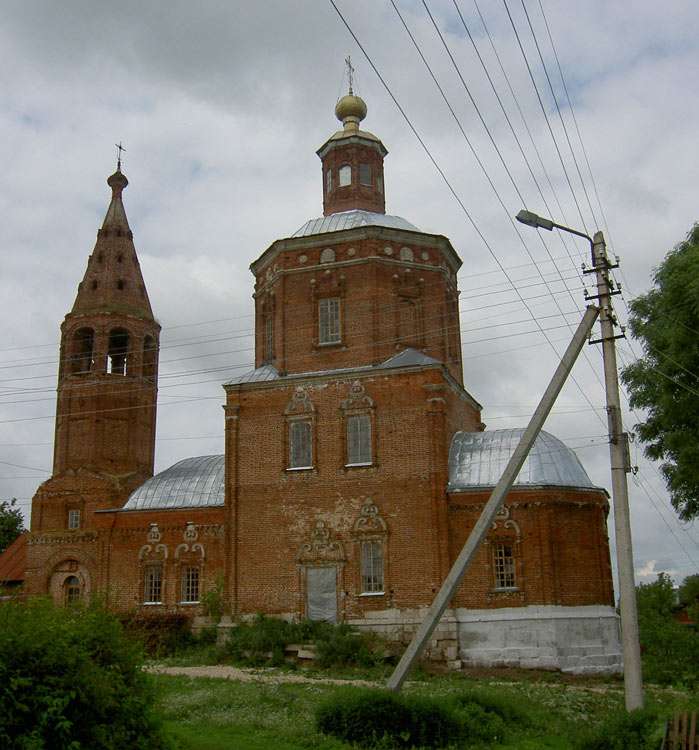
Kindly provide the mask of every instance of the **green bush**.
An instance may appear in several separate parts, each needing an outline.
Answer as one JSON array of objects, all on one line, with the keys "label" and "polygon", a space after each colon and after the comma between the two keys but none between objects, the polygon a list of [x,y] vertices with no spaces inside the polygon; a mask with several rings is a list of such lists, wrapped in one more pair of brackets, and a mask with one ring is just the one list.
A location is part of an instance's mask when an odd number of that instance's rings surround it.
[{"label": "green bush", "polygon": [[370,634],[357,631],[345,623],[335,627],[325,622],[327,628],[315,636],[314,643],[317,649],[319,666],[325,667],[336,666],[357,665],[363,667],[371,667],[381,662],[383,658],[383,651],[376,642],[375,637]]},{"label": "green bush", "polygon": [[126,636],[120,623],[97,602],[85,608],[59,608],[47,599],[35,598],[27,601],[15,600],[0,606],[0,746],[22,750],[108,750],[159,748],[167,747],[152,709],[151,679],[141,669],[141,653],[137,643]]},{"label": "green bush", "polygon": [[339,691],[319,706],[316,711],[316,727],[320,732],[363,747],[403,748],[422,747],[438,748],[459,742],[463,735],[463,725],[457,714],[449,705],[430,698],[415,696],[407,697],[381,689],[350,689]]},{"label": "green bush", "polygon": [[227,650],[236,661],[242,661],[257,665],[265,663],[272,665],[281,664],[284,660],[284,650],[286,645],[294,641],[293,625],[280,618],[270,617],[263,614],[258,614],[251,623],[242,622],[230,629],[227,644]]},{"label": "green bush", "polygon": [[179,655],[196,647],[198,641],[191,631],[188,618],[181,614],[144,614],[135,612],[128,615],[120,617],[120,621],[127,634],[140,642],[143,649],[149,656],[156,658],[167,656]]},{"label": "green bush", "polygon": [[253,621],[239,623],[230,629],[226,646],[227,651],[235,661],[258,665],[264,664],[272,666],[286,663],[284,652],[288,645],[310,643],[316,647],[318,665],[324,667],[353,665],[373,666],[383,659],[383,651],[373,635],[360,632],[345,623],[335,626],[328,622],[310,621],[291,623],[279,618],[258,614]]},{"label": "green bush", "polygon": [[609,714],[601,724],[593,729],[583,731],[576,744],[576,750],[628,750],[632,748],[636,750],[655,750],[660,744],[663,734],[663,727],[655,708],[636,709],[632,712],[618,711]]}]

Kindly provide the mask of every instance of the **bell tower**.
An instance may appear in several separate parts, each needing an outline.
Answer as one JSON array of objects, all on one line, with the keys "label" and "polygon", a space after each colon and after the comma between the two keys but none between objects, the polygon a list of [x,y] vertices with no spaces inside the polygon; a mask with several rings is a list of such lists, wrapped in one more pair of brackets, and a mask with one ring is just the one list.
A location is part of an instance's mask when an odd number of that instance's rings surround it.
[{"label": "bell tower", "polygon": [[112,197],[72,308],[62,324],[53,470],[54,477],[70,470],[84,470],[123,481],[131,475],[140,482],[153,474],[154,460],[158,360],[160,326],[154,319],[122,201],[122,192],[128,184],[119,161],[116,172],[106,180],[112,191]]}]

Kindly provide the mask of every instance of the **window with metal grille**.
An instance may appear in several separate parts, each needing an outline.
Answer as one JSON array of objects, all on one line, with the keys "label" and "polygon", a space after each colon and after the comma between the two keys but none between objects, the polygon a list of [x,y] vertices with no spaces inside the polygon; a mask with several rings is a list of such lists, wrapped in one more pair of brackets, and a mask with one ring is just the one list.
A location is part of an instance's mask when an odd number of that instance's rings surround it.
[{"label": "window with metal grille", "polygon": [[371,164],[360,163],[359,167],[360,179],[360,185],[367,186],[372,186]]},{"label": "window with metal grille", "polygon": [[378,593],[383,592],[383,545],[381,540],[363,540],[361,543],[361,581],[362,593]]},{"label": "window with metal grille", "polygon": [[289,468],[312,468],[311,421],[296,421],[289,424]]},{"label": "window with metal grille", "polygon": [[340,342],[340,301],[338,298],[320,299],[319,306],[319,344]]},{"label": "window with metal grille", "polygon": [[372,460],[371,445],[371,421],[369,415],[360,415],[358,416],[350,416],[347,420],[347,441],[348,465],[367,464],[371,464]]},{"label": "window with metal grille", "polygon": [[80,525],[80,509],[68,509],[68,530],[74,530],[79,529]]},{"label": "window with metal grille", "polygon": [[182,570],[181,593],[181,601],[184,603],[195,603],[199,601],[199,568],[195,566],[193,567],[184,567]]},{"label": "window with metal grille", "polygon": [[326,172],[326,193],[330,193],[332,189],[332,173],[330,169],[329,168]]},{"label": "window with metal grille", "polygon": [[494,581],[495,588],[516,588],[515,560],[512,545],[499,543],[493,545],[493,559]]},{"label": "window with metal grille", "polygon": [[146,569],[145,580],[144,603],[161,603],[162,599],[162,566],[151,566]]},{"label": "window with metal grille", "polygon": [[69,576],[65,581],[63,585],[64,593],[64,602],[65,606],[72,606],[76,605],[80,602],[81,594],[81,588],[79,579],[75,576]]}]

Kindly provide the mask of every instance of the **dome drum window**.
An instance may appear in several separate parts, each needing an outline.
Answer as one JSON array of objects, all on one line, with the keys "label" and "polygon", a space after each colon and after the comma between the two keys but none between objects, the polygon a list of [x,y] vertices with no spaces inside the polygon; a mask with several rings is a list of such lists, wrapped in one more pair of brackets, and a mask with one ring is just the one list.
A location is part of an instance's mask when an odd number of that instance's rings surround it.
[{"label": "dome drum window", "polygon": [[348,165],[344,165],[339,168],[338,173],[338,183],[339,187],[343,187],[351,185],[352,179],[352,167]]}]

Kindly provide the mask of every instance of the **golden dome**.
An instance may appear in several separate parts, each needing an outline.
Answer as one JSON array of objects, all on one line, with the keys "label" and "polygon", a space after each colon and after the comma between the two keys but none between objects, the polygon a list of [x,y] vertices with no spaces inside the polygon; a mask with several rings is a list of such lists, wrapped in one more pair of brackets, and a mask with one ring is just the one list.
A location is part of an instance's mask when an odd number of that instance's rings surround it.
[{"label": "golden dome", "polygon": [[346,129],[358,129],[359,122],[365,118],[367,114],[367,106],[363,99],[353,94],[348,94],[340,99],[335,108],[336,117],[342,122]]}]

